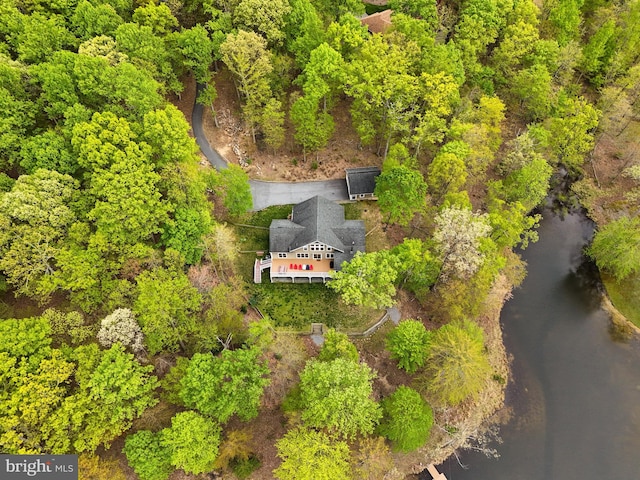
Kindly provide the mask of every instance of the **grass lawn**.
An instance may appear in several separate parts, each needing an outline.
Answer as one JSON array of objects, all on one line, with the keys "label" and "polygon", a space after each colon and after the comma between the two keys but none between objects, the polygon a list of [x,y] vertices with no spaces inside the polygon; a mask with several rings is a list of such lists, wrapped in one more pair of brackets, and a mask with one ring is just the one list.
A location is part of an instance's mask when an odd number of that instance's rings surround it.
[{"label": "grass lawn", "polygon": [[339,295],[327,288],[324,284],[284,283],[273,283],[267,282],[260,284],[251,284],[250,290],[252,294],[252,302],[262,313],[271,317],[277,326],[297,331],[308,331],[312,322],[324,323],[325,325],[345,331],[351,330],[358,331],[364,330],[380,318],[384,312],[378,310],[345,305]]},{"label": "grass lawn", "polygon": [[610,298],[615,307],[628,319],[637,326],[640,327],[640,274],[633,275],[622,281],[618,282],[611,276],[602,273],[602,280],[606,288]]},{"label": "grass lawn", "polygon": [[[253,266],[256,256],[254,251],[268,252],[268,229],[252,227],[268,227],[273,219],[285,219],[291,212],[291,205],[270,207],[254,214],[243,222],[247,226],[235,225],[238,241],[238,250],[251,253],[241,253],[238,260],[238,270],[249,285],[249,292],[253,304],[264,314],[270,316],[277,326],[296,331],[308,331],[312,322],[323,323],[330,327],[338,328],[344,331],[363,331],[382,316],[383,311],[346,305],[337,294],[322,284],[297,284],[277,283],[271,284],[268,280],[268,271],[263,272],[263,284],[253,284]],[[345,215],[347,219],[364,219],[367,231],[371,229],[365,210],[373,210],[365,204],[345,204]],[[369,248],[369,238],[367,238],[367,251]]]}]

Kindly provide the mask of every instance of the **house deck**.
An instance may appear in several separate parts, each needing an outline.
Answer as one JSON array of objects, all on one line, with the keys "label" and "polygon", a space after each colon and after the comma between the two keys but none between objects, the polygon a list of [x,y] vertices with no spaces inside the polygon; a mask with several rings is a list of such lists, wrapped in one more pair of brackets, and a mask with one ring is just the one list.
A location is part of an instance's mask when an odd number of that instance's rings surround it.
[{"label": "house deck", "polygon": [[[334,271],[330,267],[330,260],[326,259],[319,260],[307,259],[272,259],[270,274],[270,278],[272,282],[294,282],[302,280],[306,280],[310,283],[316,281],[325,281],[330,278],[330,272]],[[304,269],[307,265],[311,268]]]}]

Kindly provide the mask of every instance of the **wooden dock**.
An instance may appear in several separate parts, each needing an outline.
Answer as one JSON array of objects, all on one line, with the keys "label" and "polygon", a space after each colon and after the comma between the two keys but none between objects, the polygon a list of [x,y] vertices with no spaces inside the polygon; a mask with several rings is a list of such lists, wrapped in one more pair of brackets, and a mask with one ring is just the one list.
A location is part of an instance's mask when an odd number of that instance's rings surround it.
[{"label": "wooden dock", "polygon": [[434,480],[447,480],[446,476],[443,474],[438,472],[436,468],[433,464],[429,464],[427,467],[427,471],[429,472],[433,479]]}]

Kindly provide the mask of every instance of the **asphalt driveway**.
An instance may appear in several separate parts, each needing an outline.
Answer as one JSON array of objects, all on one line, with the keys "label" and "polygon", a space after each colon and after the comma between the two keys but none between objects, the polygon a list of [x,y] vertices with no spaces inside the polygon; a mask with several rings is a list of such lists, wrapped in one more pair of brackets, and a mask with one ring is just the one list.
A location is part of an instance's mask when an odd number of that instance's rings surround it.
[{"label": "asphalt driveway", "polygon": [[[261,210],[269,206],[276,205],[296,204],[319,194],[330,200],[337,201],[349,200],[345,179],[332,180],[304,182],[272,182],[256,180],[250,180],[250,185],[253,198],[254,210]],[[214,168],[219,170],[227,167],[227,163],[224,159],[216,150],[212,148],[205,136],[203,126],[203,105],[195,103],[192,115],[192,123],[195,139],[202,152]],[[205,86],[200,83],[197,87],[197,94]]]}]

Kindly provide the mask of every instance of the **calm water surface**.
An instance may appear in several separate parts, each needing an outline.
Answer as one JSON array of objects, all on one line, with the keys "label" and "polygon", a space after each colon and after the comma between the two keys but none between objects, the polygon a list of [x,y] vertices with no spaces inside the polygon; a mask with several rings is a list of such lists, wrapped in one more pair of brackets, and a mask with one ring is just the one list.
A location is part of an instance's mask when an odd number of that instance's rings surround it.
[{"label": "calm water surface", "polygon": [[513,379],[507,390],[507,404],[515,411],[512,419],[500,429],[503,443],[495,445],[501,458],[491,459],[477,453],[461,452],[460,459],[467,469],[462,469],[454,459],[438,467],[451,480],[640,480],[640,343],[637,339],[624,342],[614,341],[610,335],[608,315],[599,308],[599,296],[594,268],[582,256],[582,248],[591,238],[592,226],[583,216],[575,213],[562,218],[545,210],[538,243],[530,246],[522,255],[528,263],[528,277],[505,307],[501,316],[507,349],[513,357]]}]

